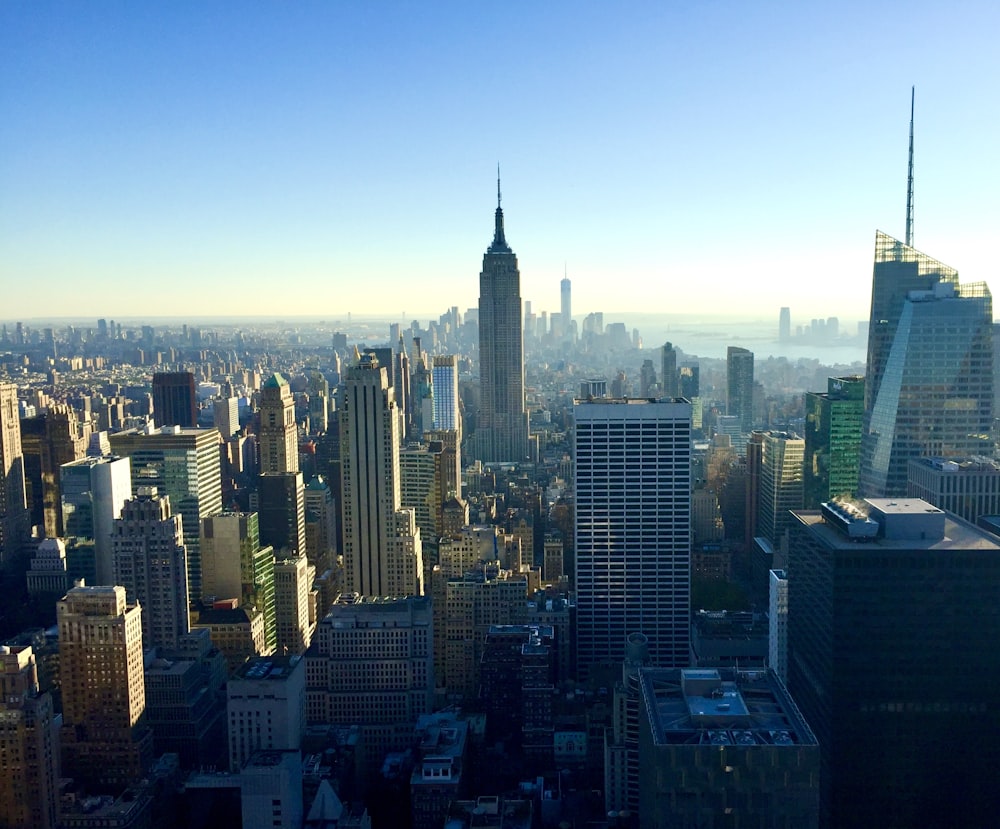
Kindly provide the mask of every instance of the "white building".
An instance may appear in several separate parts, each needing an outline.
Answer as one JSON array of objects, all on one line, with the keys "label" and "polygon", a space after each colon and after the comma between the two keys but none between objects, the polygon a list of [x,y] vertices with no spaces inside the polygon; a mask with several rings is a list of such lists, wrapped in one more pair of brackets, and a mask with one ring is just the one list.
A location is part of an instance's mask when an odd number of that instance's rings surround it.
[{"label": "white building", "polygon": [[770,570],[769,575],[769,629],[768,665],[776,674],[783,683],[787,683],[788,661],[787,619],[788,611],[788,585],[787,576],[784,570]]},{"label": "white building", "polygon": [[602,399],[575,402],[576,518],[577,655],[578,672],[585,679],[596,662],[620,663],[624,658],[627,635],[638,631],[646,635],[653,664],[662,667],[686,666],[689,658],[691,523],[691,405],[686,400]]},{"label": "white building", "polygon": [[227,719],[228,723],[230,770],[239,772],[257,750],[299,750],[305,726],[305,665],[301,657],[272,657],[253,658],[241,666],[227,684]]}]

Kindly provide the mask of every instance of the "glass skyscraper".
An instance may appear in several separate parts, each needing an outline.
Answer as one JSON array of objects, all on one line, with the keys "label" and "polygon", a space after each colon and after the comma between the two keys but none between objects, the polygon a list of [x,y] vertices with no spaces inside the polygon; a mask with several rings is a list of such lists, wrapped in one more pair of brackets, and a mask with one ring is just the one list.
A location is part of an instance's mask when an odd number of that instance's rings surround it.
[{"label": "glass skyscraper", "polygon": [[840,496],[856,497],[858,489],[865,381],[862,376],[828,378],[828,389],[826,393],[806,392],[805,397],[805,458],[804,469],[805,507],[815,510],[824,502]]},{"label": "glass skyscraper", "polygon": [[906,494],[908,460],[922,456],[956,457],[990,453],[993,386],[992,301],[985,283],[958,284],[957,272],[880,233],[877,237],[865,401],[866,405],[861,450],[860,492],[868,498]]}]

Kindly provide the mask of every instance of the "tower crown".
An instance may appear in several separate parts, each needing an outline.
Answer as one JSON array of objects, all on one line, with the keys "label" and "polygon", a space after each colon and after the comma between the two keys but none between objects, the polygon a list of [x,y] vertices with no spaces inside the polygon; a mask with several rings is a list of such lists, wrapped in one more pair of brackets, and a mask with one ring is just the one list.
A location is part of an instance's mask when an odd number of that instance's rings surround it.
[{"label": "tower crown", "polygon": [[495,232],[493,241],[487,252],[490,253],[510,253],[511,249],[505,240],[503,218],[503,214],[501,206],[501,196],[499,170],[499,165],[498,168],[497,191],[498,202],[495,214]]}]

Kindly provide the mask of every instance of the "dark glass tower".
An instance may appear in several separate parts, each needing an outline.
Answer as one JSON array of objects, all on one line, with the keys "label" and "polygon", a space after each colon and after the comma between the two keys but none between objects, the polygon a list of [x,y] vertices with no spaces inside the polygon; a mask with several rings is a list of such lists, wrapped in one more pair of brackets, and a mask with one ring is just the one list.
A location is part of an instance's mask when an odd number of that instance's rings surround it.
[{"label": "dark glass tower", "polygon": [[730,346],[727,350],[727,414],[740,418],[741,431],[745,434],[750,433],[753,429],[754,353],[745,348]]},{"label": "dark glass tower", "polygon": [[498,205],[496,210],[494,239],[484,256],[480,282],[479,315],[481,401],[477,425],[477,448],[479,459],[488,462],[512,462],[525,460],[528,455],[528,421],[525,408],[523,344],[519,269],[516,256],[505,240],[498,177]]},{"label": "dark glass tower", "polygon": [[805,461],[804,466],[805,504],[808,509],[818,509],[821,503],[840,496],[852,497],[857,496],[865,382],[862,376],[828,378],[828,391],[824,393],[806,392],[805,397]]},{"label": "dark glass tower", "polygon": [[166,372],[153,374],[152,385],[154,417],[157,424],[163,426],[197,427],[197,406],[194,374],[190,372]]}]

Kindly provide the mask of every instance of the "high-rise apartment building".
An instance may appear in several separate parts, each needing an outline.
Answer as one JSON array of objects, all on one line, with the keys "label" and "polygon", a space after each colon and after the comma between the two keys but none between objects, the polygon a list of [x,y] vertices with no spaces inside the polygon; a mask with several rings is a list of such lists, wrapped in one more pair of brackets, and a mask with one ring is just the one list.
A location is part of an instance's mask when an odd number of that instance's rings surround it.
[{"label": "high-rise apartment building", "polygon": [[824,826],[990,826],[995,817],[995,735],[1000,725],[1000,665],[994,656],[1000,633],[1000,616],[987,610],[1000,605],[1000,545],[997,538],[918,499],[867,499],[863,509],[837,504],[795,513],[788,558],[788,687],[820,742]]},{"label": "high-rise apartment building", "polygon": [[691,522],[691,405],[684,401],[663,399],[659,401],[604,399],[574,403],[574,438],[576,509],[577,666],[584,678],[597,662],[621,663],[625,652],[626,637],[635,631],[647,635],[654,664],[664,667],[686,665],[689,653]]},{"label": "high-rise apartment building", "polygon": [[260,542],[258,513],[225,512],[204,519],[201,526],[201,545],[203,557],[203,594],[200,598],[225,599],[238,599],[241,607],[252,608],[263,616],[263,652],[268,653],[274,652],[276,645],[274,578],[274,549]]},{"label": "high-rise apartment building", "polygon": [[154,487],[140,488],[136,498],[126,502],[119,519],[115,520],[111,540],[114,576],[113,584],[125,586],[127,601],[140,606],[142,611],[143,649],[156,648],[176,649],[181,639],[190,630],[186,551],[183,542],[181,516],[172,514],[169,497],[159,497]]},{"label": "high-rise apartment building", "polygon": [[992,420],[993,384],[992,301],[985,283],[958,284],[958,272],[879,232],[876,244],[861,456],[860,492],[871,498],[905,494],[908,460],[921,456],[958,457],[992,453],[989,437]]},{"label": "high-rise apartment building", "polygon": [[0,825],[20,829],[56,829],[57,819],[59,749],[53,724],[53,702],[49,692],[40,692],[35,657],[30,646],[0,646]]},{"label": "high-rise apartment building", "polygon": [[169,496],[173,510],[183,517],[184,542],[188,553],[189,588],[192,596],[201,596],[200,522],[204,518],[222,512],[220,436],[216,429],[192,429],[168,426],[152,432],[122,432],[111,435],[109,439],[113,453],[131,458],[132,489],[137,492],[139,486],[155,486],[160,494]]},{"label": "high-rise apartment building", "polygon": [[343,405],[340,410],[341,477],[342,483],[345,581],[348,590],[370,596],[402,596],[422,593],[422,548],[413,510],[401,508],[399,472],[399,419],[386,372],[372,354],[364,354],[359,363],[348,370]]},{"label": "high-rise apartment building", "polygon": [[727,415],[738,417],[741,431],[745,434],[751,432],[753,426],[754,353],[745,348],[730,346],[727,349]]},{"label": "high-rise apartment building", "polygon": [[796,435],[784,432],[767,431],[762,434],[762,448],[757,525],[759,535],[765,537],[775,546],[780,546],[781,539],[791,522],[790,510],[803,508],[803,478],[804,440]]},{"label": "high-rise apartment building", "polygon": [[262,384],[260,403],[260,426],[258,436],[258,441],[260,456],[260,472],[265,473],[293,473],[299,471],[298,451],[298,436],[295,414],[294,399],[287,381],[281,374],[275,373]]},{"label": "high-rise apartment building", "polygon": [[17,386],[4,382],[0,387],[0,564],[9,562],[19,554],[23,543],[27,540],[30,533],[30,514],[27,507],[17,394]]},{"label": "high-rise apartment building", "polygon": [[145,688],[144,684],[141,609],[126,602],[126,589],[120,585],[72,588],[57,605],[63,716],[62,740],[64,773],[86,783],[97,791],[116,794],[143,776],[152,758],[152,734],[145,722]]},{"label": "high-rise apartment building", "polygon": [[153,412],[155,421],[160,426],[178,426],[188,428],[197,427],[197,403],[195,379],[193,372],[174,372],[154,373],[152,381]]},{"label": "high-rise apartment building", "polygon": [[524,461],[528,456],[529,427],[525,404],[523,346],[520,287],[520,278],[516,256],[505,240],[498,178],[498,205],[496,210],[494,240],[484,255],[480,281],[479,316],[480,403],[476,428],[479,459],[485,462]]},{"label": "high-rise apartment building", "polygon": [[461,419],[459,405],[458,360],[456,355],[442,355],[433,357],[432,372],[433,402],[433,429],[461,431]]},{"label": "high-rise apartment building", "polygon": [[857,496],[864,401],[865,379],[858,376],[828,378],[828,389],[826,393],[806,392],[804,399],[806,412],[804,428],[805,456],[803,471],[806,508],[816,509],[824,502],[836,498]]}]

